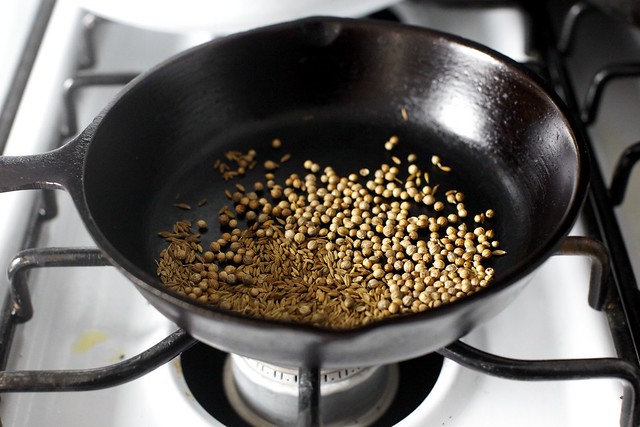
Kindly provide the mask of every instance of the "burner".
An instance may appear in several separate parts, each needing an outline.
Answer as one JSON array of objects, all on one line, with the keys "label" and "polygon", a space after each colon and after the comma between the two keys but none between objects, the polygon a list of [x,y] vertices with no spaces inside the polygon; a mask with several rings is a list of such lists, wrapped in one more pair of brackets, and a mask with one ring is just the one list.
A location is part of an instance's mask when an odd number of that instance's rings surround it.
[{"label": "burner", "polygon": [[[297,419],[298,391],[298,370],[276,366],[236,355],[231,355],[227,360],[224,371],[224,384],[227,395],[232,405],[244,419],[255,425],[294,425]],[[397,364],[383,366],[334,370],[323,370],[320,375],[321,393],[320,410],[325,426],[353,425],[369,425],[380,417],[388,408],[397,392],[398,380]]]},{"label": "burner", "polygon": [[[276,425],[295,424],[297,413],[297,374],[295,370],[278,367],[251,359],[225,353],[202,344],[197,344],[180,356],[183,376],[191,392],[200,405],[217,420],[227,426]],[[433,387],[442,369],[443,357],[437,354],[431,354],[390,366],[341,370],[321,371],[322,395],[320,412],[326,425],[379,426],[393,425],[406,417],[422,403]]]}]

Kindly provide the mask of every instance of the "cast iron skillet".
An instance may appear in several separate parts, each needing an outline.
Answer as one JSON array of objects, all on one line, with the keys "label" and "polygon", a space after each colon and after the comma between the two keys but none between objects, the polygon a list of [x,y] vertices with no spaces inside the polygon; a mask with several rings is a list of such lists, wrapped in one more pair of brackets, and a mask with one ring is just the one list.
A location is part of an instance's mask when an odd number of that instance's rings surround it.
[{"label": "cast iron skillet", "polygon": [[[444,347],[503,309],[522,290],[530,273],[556,250],[574,222],[585,195],[588,178],[585,146],[574,134],[560,102],[533,74],[487,48],[439,32],[388,23],[329,18],[311,18],[230,36],[202,45],[175,57],[135,79],[77,138],[55,151],[33,156],[0,158],[0,186],[2,191],[35,188],[66,188],[98,246],[156,308],[196,338],[216,348],[283,365],[337,367],[376,365],[410,358]],[[427,161],[437,153],[456,173],[440,176],[443,188],[455,188],[466,193],[471,213],[493,208],[497,213],[493,227],[507,254],[493,263],[498,276],[491,287],[470,297],[420,314],[390,319],[361,328],[338,332],[309,326],[248,318],[187,300],[166,291],[155,276],[155,261],[164,242],[155,234],[182,218],[213,217],[225,199],[222,193],[227,187],[211,165],[229,149],[256,149],[260,159],[273,158],[270,141],[279,137],[299,168],[307,157],[344,173],[390,161],[382,145],[392,135],[399,135],[401,156],[412,151]],[[194,203],[205,196],[210,202],[196,212],[184,213],[172,206],[176,202]],[[258,168],[242,182],[251,183],[264,173]],[[401,109],[408,111],[409,120],[403,120]]]}]

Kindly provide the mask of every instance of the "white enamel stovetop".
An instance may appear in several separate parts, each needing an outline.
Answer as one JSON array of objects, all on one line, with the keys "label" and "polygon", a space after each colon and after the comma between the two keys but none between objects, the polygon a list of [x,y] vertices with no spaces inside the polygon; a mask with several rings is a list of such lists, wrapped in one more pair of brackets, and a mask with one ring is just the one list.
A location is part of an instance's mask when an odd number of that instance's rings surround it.
[{"label": "white enamel stovetop", "polygon": [[[66,369],[101,366],[136,355],[177,328],[150,307],[130,283],[112,268],[78,269],[51,269],[34,272],[31,282],[35,311],[33,320],[18,328],[8,369]],[[585,427],[616,426],[619,418],[621,385],[613,380],[558,382],[518,382],[484,376],[447,361],[433,393],[399,426],[575,426]],[[464,338],[466,342],[503,356],[530,358],[600,357],[614,355],[604,316],[588,308],[586,301],[589,265],[586,260],[574,257],[554,257],[544,264],[526,291],[499,316]],[[187,425],[191,427],[220,425],[198,406],[179,375],[178,364],[174,361],[131,383],[111,389],[83,393],[5,394],[0,403],[2,425],[19,427],[60,426],[126,427]],[[41,151],[51,144],[58,121],[62,81],[70,73],[65,61],[72,53],[81,13],[72,0],[59,0],[54,17],[7,149],[7,155]],[[114,24],[99,25],[99,68],[117,71],[139,71],[197,42],[201,38],[154,33]],[[505,10],[448,15],[438,7],[424,13],[401,4],[396,12],[436,28],[455,23],[454,28],[471,29],[481,36],[479,40],[522,60],[523,40],[495,33],[497,29],[519,28],[524,24],[514,12]],[[6,265],[15,252],[30,196],[25,193],[0,195],[0,264]],[[60,213],[46,228],[43,246],[86,246],[92,243],[66,194],[59,193]],[[81,123],[86,124],[115,93],[115,89],[90,89],[81,93]],[[12,20],[2,13],[8,5],[0,4],[0,47],[8,50],[6,37],[15,37],[3,29],[2,23],[24,22],[33,9],[10,9]],[[4,66],[0,70],[0,82],[6,87],[8,76]],[[4,295],[7,279],[0,279],[0,290]]]}]

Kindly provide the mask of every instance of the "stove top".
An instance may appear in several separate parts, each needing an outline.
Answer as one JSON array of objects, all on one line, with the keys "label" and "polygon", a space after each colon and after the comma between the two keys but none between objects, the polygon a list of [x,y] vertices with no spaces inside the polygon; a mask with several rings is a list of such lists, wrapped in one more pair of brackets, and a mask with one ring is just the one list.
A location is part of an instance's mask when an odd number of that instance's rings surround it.
[{"label": "stove top", "polygon": [[[619,425],[629,391],[615,374],[593,374],[597,379],[579,379],[593,367],[587,363],[575,368],[573,380],[560,382],[542,368],[528,370],[503,359],[491,360],[495,375],[480,372],[470,359],[468,346],[505,358],[532,360],[568,359],[631,360],[632,367],[638,363],[630,332],[624,326],[612,328],[613,316],[624,316],[615,279],[609,282],[606,311],[593,310],[588,303],[591,261],[584,256],[553,256],[538,269],[530,286],[499,315],[444,351],[398,364],[398,394],[379,397],[380,405],[392,407],[374,425],[518,426],[590,426]],[[179,353],[191,344],[173,324],[156,311],[114,267],[105,266],[92,241],[66,192],[41,197],[40,192],[0,193],[0,240],[0,261],[7,266],[22,248],[69,248],[85,257],[85,267],[57,266],[33,269],[26,275],[34,310],[32,319],[16,325],[8,345],[6,373],[27,370],[77,370],[124,364],[158,343],[166,343],[157,353]],[[9,155],[42,152],[65,141],[69,134],[87,125],[131,77],[172,55],[206,40],[210,35],[199,32],[189,34],[165,33],[89,17],[72,0],[57,0],[3,152]],[[0,419],[5,426],[75,425],[112,426],[162,426],[180,423],[192,426],[240,425],[245,423],[224,391],[233,364],[229,356],[198,343],[168,363],[145,362],[156,368],[136,379],[113,387],[69,392],[6,392],[0,404]],[[403,1],[384,12],[408,24],[427,26],[473,39],[540,70],[571,105],[573,95],[560,85],[566,72],[580,103],[594,72],[609,63],[637,59],[637,32],[600,13],[591,13],[577,26],[572,51],[560,56],[562,68],[545,61],[557,53],[536,48],[539,41],[529,33],[536,21],[517,2],[431,2]],[[593,143],[595,157],[607,183],[621,152],[640,136],[637,119],[638,79],[630,79],[610,85],[594,124],[583,127]],[[638,272],[640,229],[634,215],[640,205],[637,176],[632,176],[625,200],[615,212],[634,271]],[[571,235],[597,235],[603,213],[597,208],[597,195],[592,195]],[[20,19],[35,15],[37,1],[12,15]],[[597,37],[602,33],[620,40],[613,51]],[[539,375],[536,381],[517,380],[522,370]],[[14,271],[29,263],[29,252],[14,263]],[[55,266],[62,253],[43,249]],[[551,12],[560,24],[564,9],[556,4]],[[616,241],[605,237],[609,251],[616,255]],[[0,281],[3,290],[12,286],[8,278]],[[0,75],[5,89],[12,77]],[[176,331],[175,342],[162,341]],[[35,213],[37,227],[33,227],[31,211]],[[0,388],[8,382],[0,374]],[[281,371],[267,366],[268,373]]]}]

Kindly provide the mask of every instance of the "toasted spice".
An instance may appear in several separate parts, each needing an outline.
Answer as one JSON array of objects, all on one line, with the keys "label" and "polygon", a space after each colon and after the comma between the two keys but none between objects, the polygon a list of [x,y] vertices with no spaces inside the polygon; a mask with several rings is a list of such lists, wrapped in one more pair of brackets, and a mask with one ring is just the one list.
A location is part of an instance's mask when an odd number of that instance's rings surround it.
[{"label": "toasted spice", "polygon": [[216,160],[212,166],[219,171],[225,181],[228,181],[236,177],[243,176],[245,175],[247,170],[252,170],[256,164],[255,160],[256,152],[255,150],[250,150],[246,153],[236,150],[228,150],[224,155],[227,162],[224,162],[220,160]]},{"label": "toasted spice", "polygon": [[[252,189],[238,184],[224,192],[231,203],[220,209],[217,218],[199,219],[194,226],[188,221],[178,220],[171,230],[158,233],[167,243],[157,262],[157,273],[162,283],[171,290],[203,303],[251,316],[311,324],[327,328],[344,329],[354,328],[380,319],[425,311],[470,295],[489,285],[496,273],[484,264],[492,257],[505,255],[488,221],[496,214],[491,208],[472,216],[473,222],[463,222],[467,215],[464,193],[453,189],[441,194],[437,185],[429,185],[428,173],[420,169],[421,163],[415,154],[410,154],[406,169],[395,155],[392,164],[382,164],[377,170],[360,169],[345,176],[338,175],[331,166],[322,166],[308,158],[303,162],[300,175],[293,173],[279,183],[273,172],[278,165],[269,159],[265,163],[264,182],[255,182]],[[202,246],[203,235],[214,221],[222,232],[221,237]],[[430,163],[448,173],[451,168],[443,166],[439,156],[433,156]],[[384,145],[390,151],[399,143],[394,135]],[[224,155],[228,160],[242,158],[241,154]],[[251,162],[255,163],[255,153],[252,149]]]}]

